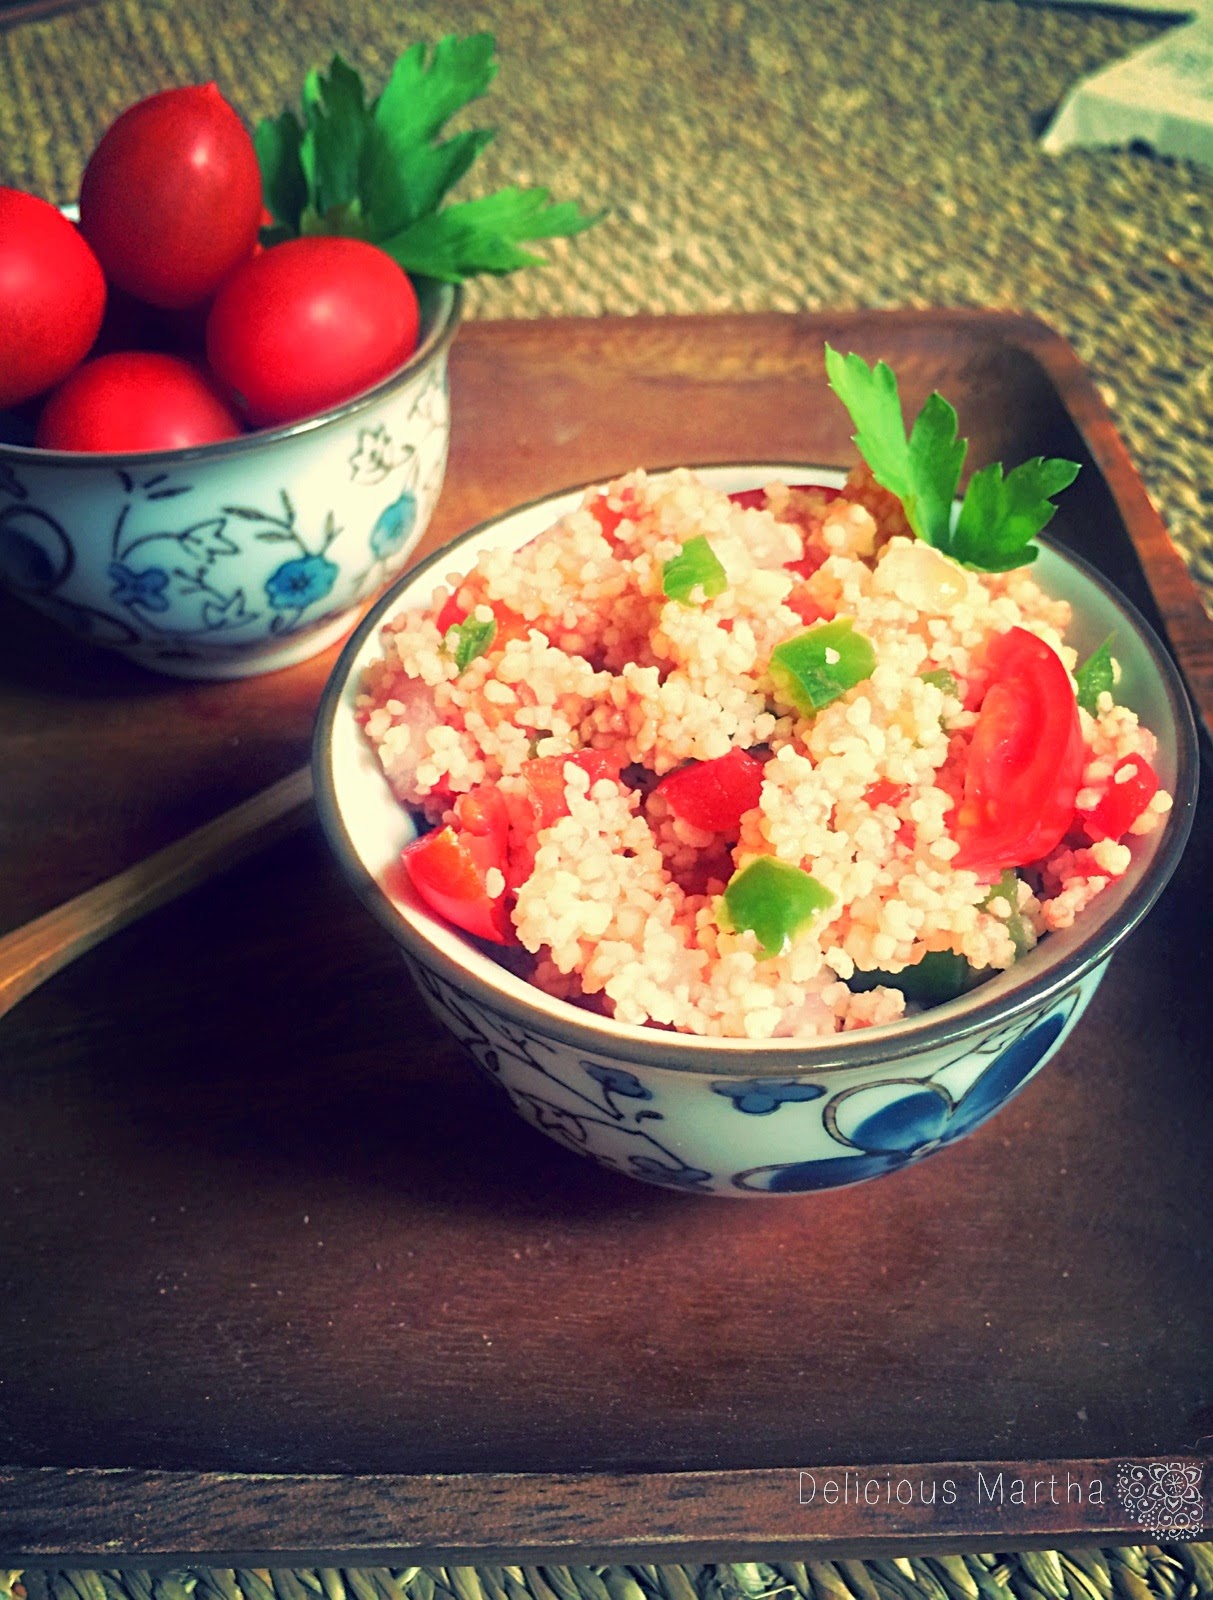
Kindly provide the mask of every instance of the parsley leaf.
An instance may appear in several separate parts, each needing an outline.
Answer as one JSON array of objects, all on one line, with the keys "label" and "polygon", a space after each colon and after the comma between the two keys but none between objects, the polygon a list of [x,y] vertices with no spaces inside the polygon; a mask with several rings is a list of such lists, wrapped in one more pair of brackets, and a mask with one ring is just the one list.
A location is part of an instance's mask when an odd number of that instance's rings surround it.
[{"label": "parsley leaf", "polygon": [[463,37],[449,35],[430,47],[418,41],[399,57],[379,98],[369,101],[358,73],[336,54],[326,74],[315,68],[307,74],[302,91],[302,121],[292,110],[260,123],[254,134],[266,203],[275,221],[262,235],[266,245],[303,234],[341,234],[368,240],[390,253],[407,272],[454,282],[478,272],[505,273],[544,259],[519,247],[522,241],[575,234],[595,224],[603,214],[584,215],[574,203],[550,204],[547,190],[507,188],[477,200],[443,207],[443,201],[495,135],[491,128],[475,128],[441,139],[448,119],[487,91],[497,72],[494,35],[486,32]]},{"label": "parsley leaf", "polygon": [[264,119],[255,130],[254,143],[263,180],[263,196],[265,204],[287,237],[298,234],[300,219],[308,200],[308,184],[301,160],[302,128],[293,111],[286,110],[276,119]]},{"label": "parsley leaf", "polygon": [[327,78],[315,68],[307,74],[303,91],[305,126],[300,148],[300,163],[307,181],[310,205],[318,219],[325,219],[358,203],[361,161],[370,121],[359,76],[339,55],[334,55]]},{"label": "parsley leaf", "polygon": [[1001,464],[993,463],[974,474],[968,486],[955,529],[945,549],[960,562],[989,571],[1006,571],[1026,564],[1035,559],[1039,548],[1030,541],[1049,523],[1056,509],[1051,498],[1075,480],[1080,466],[1067,460],[1035,457],[1020,464],[1004,477]]},{"label": "parsley leaf", "polygon": [[542,264],[543,258],[520,249],[519,241],[574,234],[591,226],[600,218],[583,215],[573,201],[549,205],[548,190],[508,188],[476,200],[453,204],[430,214],[380,244],[408,272],[453,282],[479,272],[503,274],[527,265]]},{"label": "parsley leaf", "polygon": [[464,38],[449,36],[436,43],[431,57],[424,43],[416,43],[399,58],[374,109],[375,140],[366,170],[365,199],[379,239],[396,233],[434,209],[495,135],[491,129],[472,129],[440,144],[434,143],[451,115],[486,92],[497,73],[493,35],[481,33]]},{"label": "parsley leaf", "polygon": [[929,543],[946,547],[951,511],[968,442],[957,437],[956,411],[939,395],[933,392],[919,414],[907,440],[897,380],[891,368],[881,360],[873,369],[854,351],[845,357],[826,344],[825,353],[830,385],[846,406],[856,427],[855,442],[879,484],[901,499],[909,524],[917,536]]},{"label": "parsley leaf", "polygon": [[1111,653],[1111,646],[1115,635],[1111,633],[1075,672],[1076,694],[1078,704],[1093,716],[1097,715],[1099,697],[1102,692],[1114,692],[1117,676],[1117,665]]},{"label": "parsley leaf", "polygon": [[825,345],[826,368],[831,387],[846,406],[856,427],[855,442],[878,483],[900,499],[913,533],[964,565],[988,572],[1007,571],[1030,563],[1039,552],[1032,539],[1049,523],[1056,509],[1052,498],[1072,483],[1080,470],[1078,464],[1061,459],[1031,458],[1004,475],[998,462],[974,472],[954,522],[952,512],[968,442],[957,437],[957,415],[950,404],[934,392],[920,410],[907,439],[896,377],[884,361],[871,368],[855,352],[845,356]]}]

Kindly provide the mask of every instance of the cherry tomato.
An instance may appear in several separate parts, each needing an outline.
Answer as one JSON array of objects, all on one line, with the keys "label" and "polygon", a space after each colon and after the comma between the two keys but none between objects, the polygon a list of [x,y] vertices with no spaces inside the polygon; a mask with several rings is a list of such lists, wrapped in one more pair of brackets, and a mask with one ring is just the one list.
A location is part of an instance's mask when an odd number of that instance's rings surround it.
[{"label": "cherry tomato", "polygon": [[1084,750],[1075,695],[1066,672],[1055,652],[1038,637],[1016,626],[992,639],[986,655],[992,677],[979,708],[964,774],[963,793],[951,831],[960,848],[952,864],[992,879],[1006,868],[1029,864],[1044,857],[1059,844],[1072,823],[1082,771]]},{"label": "cherry tomato", "polygon": [[275,245],[239,267],[219,291],[208,322],[207,345],[209,364],[252,422],[260,426],[283,424],[314,415],[353,397],[388,376],[416,349],[419,325],[418,300],[407,275],[384,251],[357,239],[314,235]]},{"label": "cherry tomato", "polygon": [[694,762],[667,775],[656,787],[664,795],[675,817],[703,831],[736,834],[743,814],[758,805],[762,787],[763,764],[740,747],[734,747],[724,756],[706,761]]},{"label": "cherry tomato", "polygon": [[401,860],[418,894],[433,911],[455,926],[482,939],[501,944],[512,942],[512,933],[505,905],[504,878],[501,892],[490,895],[486,874],[495,868],[504,875],[505,855],[497,832],[474,833],[448,825],[424,835],[404,850]]},{"label": "cherry tomato", "polygon": [[103,136],[85,170],[80,193],[81,230],[94,249],[110,283],[151,304],[167,308],[185,308],[206,301],[238,264],[250,256],[257,242],[262,206],[260,171],[252,141],[241,120],[213,83],[165,90],[124,111]]},{"label": "cherry tomato", "polygon": [[1104,839],[1120,840],[1145,809],[1159,788],[1159,778],[1150,765],[1142,756],[1129,755],[1117,763],[1106,791],[1092,811],[1080,815],[1083,829],[1092,841]]},{"label": "cherry tomato", "polygon": [[202,372],[184,360],[154,352],[115,352],[82,364],[50,397],[39,420],[36,442],[42,448],[83,452],[125,452],[180,449],[234,437],[241,431],[239,422]]},{"label": "cherry tomato", "polygon": [[38,395],[61,381],[88,353],[100,329],[106,301],[106,287],[100,265],[77,229],[46,201],[10,188],[0,188],[0,409]]}]

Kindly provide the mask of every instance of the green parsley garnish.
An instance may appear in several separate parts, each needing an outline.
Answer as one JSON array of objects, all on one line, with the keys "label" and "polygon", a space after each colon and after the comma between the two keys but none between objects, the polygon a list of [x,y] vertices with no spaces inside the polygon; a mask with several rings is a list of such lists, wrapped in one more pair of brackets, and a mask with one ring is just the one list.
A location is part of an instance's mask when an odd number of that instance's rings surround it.
[{"label": "green parsley garnish", "polygon": [[1093,716],[1097,714],[1099,695],[1104,692],[1113,692],[1117,677],[1116,663],[1111,653],[1111,645],[1115,634],[1110,634],[1076,671],[1075,676],[1077,701],[1080,706]]},{"label": "green parsley garnish", "polygon": [[1001,464],[992,463],[972,475],[958,516],[953,517],[953,508],[968,441],[958,437],[955,409],[936,392],[927,399],[907,438],[897,379],[884,361],[872,368],[857,354],[842,355],[826,344],[825,355],[829,384],[846,406],[856,427],[855,442],[878,483],[900,499],[914,534],[966,566],[984,571],[1005,571],[1030,563],[1039,553],[1032,539],[1048,524],[1056,509],[1051,499],[1076,478],[1079,465],[1062,459],[1032,458],[1004,476]]},{"label": "green parsley garnish", "polygon": [[454,283],[480,272],[503,274],[544,260],[520,248],[521,241],[577,234],[601,218],[583,214],[574,202],[550,203],[547,189],[509,187],[474,200],[442,206],[443,199],[494,136],[495,129],[473,128],[443,140],[439,136],[452,115],[486,92],[497,72],[494,35],[480,32],[467,37],[447,36],[432,47],[418,41],[399,57],[380,96],[368,101],[359,74],[336,54],[327,74],[313,68],[303,83],[301,119],[290,109],[257,125],[254,141],[262,173],[265,202],[275,221],[262,238],[268,244],[306,234],[338,234],[364,239],[383,249],[408,273]]},{"label": "green parsley garnish", "polygon": [[703,599],[711,599],[723,593],[727,587],[726,571],[704,535],[697,535],[686,541],[677,555],[663,563],[663,592],[666,597],[687,605],[696,603],[697,595]]},{"label": "green parsley garnish", "polygon": [[835,895],[803,869],[770,856],[758,856],[732,876],[724,892],[718,916],[722,925],[735,931],[752,930],[756,936],[765,959],[787,950],[796,935],[822,910],[834,903]]},{"label": "green parsley garnish", "polygon": [[461,675],[471,663],[490,648],[497,633],[496,619],[482,621],[473,616],[449,628],[443,639],[443,648],[449,653],[454,655],[457,672]]}]

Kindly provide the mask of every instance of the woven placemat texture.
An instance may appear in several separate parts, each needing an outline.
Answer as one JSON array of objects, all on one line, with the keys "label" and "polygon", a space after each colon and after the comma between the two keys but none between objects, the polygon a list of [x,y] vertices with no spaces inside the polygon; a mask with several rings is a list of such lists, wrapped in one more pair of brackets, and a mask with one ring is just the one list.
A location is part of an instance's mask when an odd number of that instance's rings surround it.
[{"label": "woven placemat texture", "polygon": [[1036,137],[1070,84],[1154,37],[1167,24],[1139,16],[983,0],[506,0],[490,5],[451,0],[192,0],[110,0],[0,31],[0,180],[69,200],[101,129],[126,104],[164,85],[213,78],[250,119],[278,109],[297,93],[303,70],[337,47],[377,83],[406,42],[487,27],[497,34],[502,69],[484,111],[503,130],[467,183],[468,195],[504,182],[539,182],[611,215],[592,234],[550,247],[550,267],[475,288],[472,316],[972,305],[1036,312],[1063,333],[1094,371],[1148,487],[1207,596],[1213,597],[1213,172],[1141,150],[1041,153]]},{"label": "woven placemat texture", "polygon": [[192,1569],[156,1574],[131,1570],[0,1573],[0,1593],[13,1600],[1204,1600],[1213,1595],[1213,1547],[1206,1544],[910,1558],[890,1560],[688,1566],[411,1567],[403,1569]]}]

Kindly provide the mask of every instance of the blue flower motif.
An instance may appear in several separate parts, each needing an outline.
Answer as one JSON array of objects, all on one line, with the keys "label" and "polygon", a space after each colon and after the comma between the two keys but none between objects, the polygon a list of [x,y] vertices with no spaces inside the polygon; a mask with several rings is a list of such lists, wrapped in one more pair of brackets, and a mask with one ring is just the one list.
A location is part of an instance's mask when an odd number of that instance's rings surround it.
[{"label": "blue flower motif", "polygon": [[[869,1154],[924,1154],[928,1148],[956,1141],[983,1122],[1015,1092],[1054,1045],[1066,1022],[1063,1013],[1056,1013],[1025,1032],[1003,1049],[955,1105],[945,1089],[929,1082],[906,1085],[904,1091],[890,1099],[887,1090],[895,1085],[874,1085],[839,1097],[832,1108],[838,1133],[847,1143]],[[863,1113],[864,1102],[874,1103],[871,1112]]]},{"label": "blue flower motif", "polygon": [[827,1127],[856,1153],[830,1158],[767,1165],[735,1174],[732,1181],[736,1188],[782,1193],[795,1193],[848,1185],[895,1170],[964,1136],[987,1119],[1021,1087],[1057,1042],[1067,1020],[1066,1013],[1056,1012],[1007,1045],[955,1105],[944,1087],[928,1082],[874,1084],[842,1093],[827,1109]]},{"label": "blue flower motif", "polygon": [[382,510],[372,530],[370,537],[371,551],[376,558],[383,559],[398,551],[412,531],[416,521],[416,500],[412,492],[404,491],[397,499]]},{"label": "blue flower motif", "polygon": [[265,591],[271,607],[280,611],[301,610],[322,599],[331,591],[339,571],[338,566],[319,554],[310,554],[287,561],[279,566],[265,582]]},{"label": "blue flower motif", "polygon": [[608,1094],[615,1094],[630,1098],[645,1100],[653,1099],[651,1091],[642,1084],[636,1075],[621,1068],[605,1066],[583,1060],[582,1065],[588,1076],[598,1082]]},{"label": "blue flower motif", "polygon": [[632,1172],[638,1177],[671,1188],[699,1191],[711,1183],[712,1175],[709,1171],[684,1164],[676,1166],[666,1164],[652,1157],[632,1155],[629,1162]]},{"label": "blue flower motif", "polygon": [[821,1097],[825,1091],[817,1085],[796,1080],[779,1080],[753,1079],[721,1082],[711,1084],[713,1092],[732,1099],[737,1110],[750,1115],[766,1115],[774,1112],[781,1104],[810,1101]]},{"label": "blue flower motif", "polygon": [[[601,1086],[603,1107],[615,1118],[622,1119],[627,1115],[615,1103],[613,1096],[617,1095],[631,1100],[650,1101],[654,1098],[652,1092],[642,1084],[636,1075],[621,1068],[602,1065],[582,1059],[581,1065],[586,1074]],[[634,1116],[637,1122],[643,1119],[662,1120],[660,1113],[636,1111]]]},{"label": "blue flower motif", "polygon": [[897,1169],[911,1161],[909,1154],[844,1156],[793,1163],[781,1163],[750,1169],[734,1175],[732,1185],[739,1189],[775,1193],[801,1193],[847,1186]]},{"label": "blue flower motif", "polygon": [[163,568],[151,567],[136,571],[119,562],[112,562],[108,568],[108,575],[114,586],[110,597],[130,608],[139,606],[149,611],[163,612],[169,609],[169,601],[166,591],[171,577]]}]

